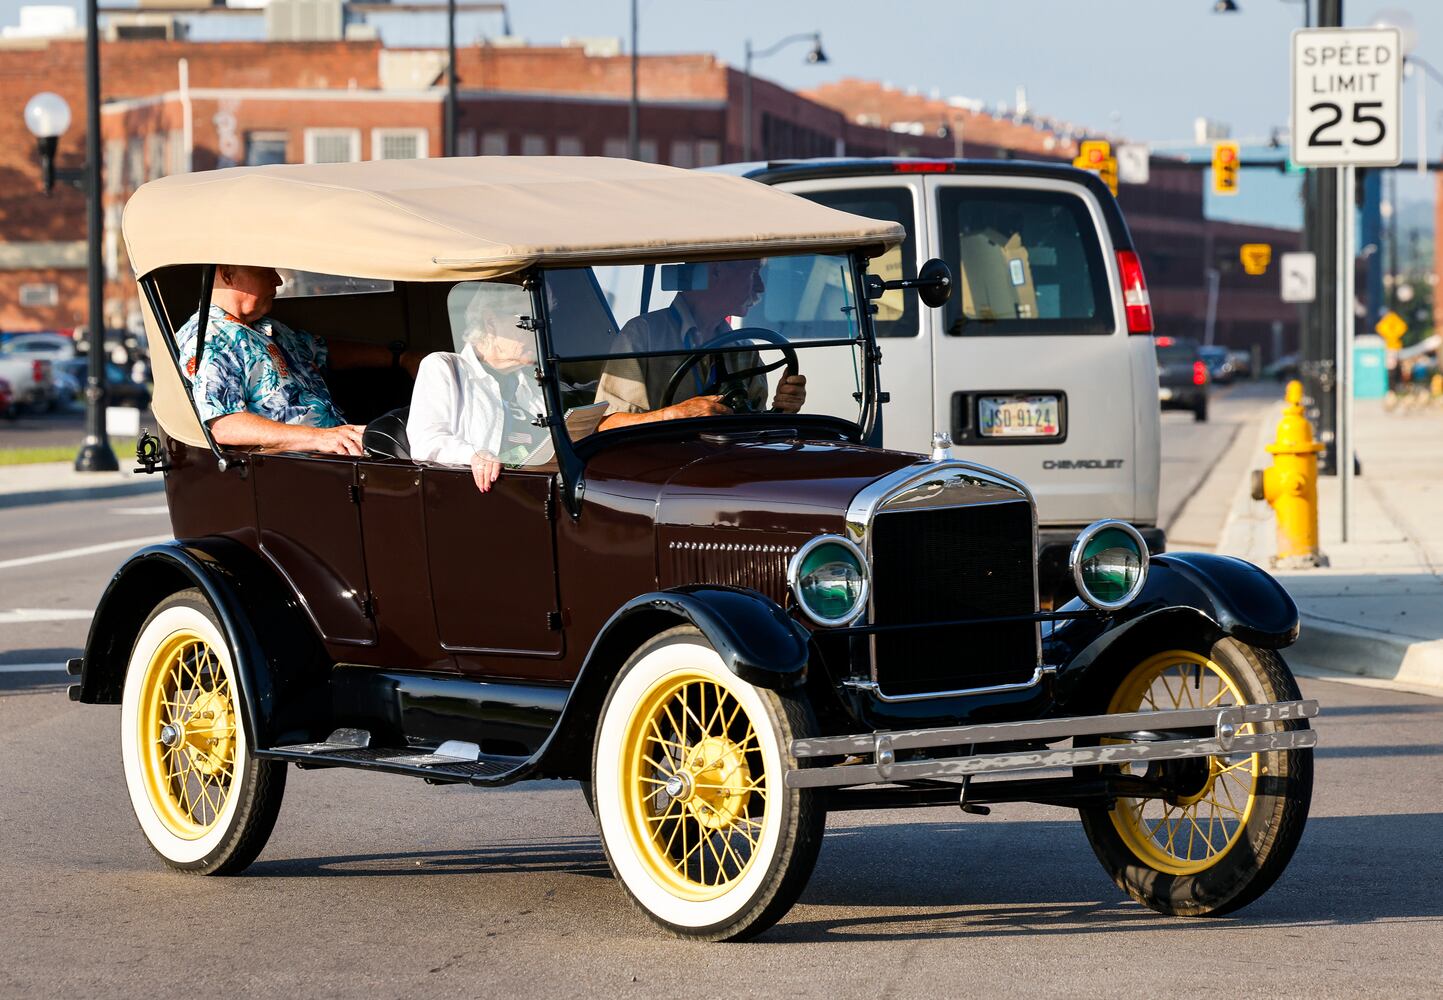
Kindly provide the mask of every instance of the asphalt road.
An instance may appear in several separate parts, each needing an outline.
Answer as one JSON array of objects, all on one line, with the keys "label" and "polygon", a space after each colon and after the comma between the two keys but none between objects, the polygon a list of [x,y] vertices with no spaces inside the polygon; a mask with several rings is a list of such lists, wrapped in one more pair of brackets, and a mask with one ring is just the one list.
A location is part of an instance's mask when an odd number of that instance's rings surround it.
[{"label": "asphalt road", "polygon": [[[145,846],[129,807],[118,759],[119,709],[69,704],[61,674],[30,669],[76,654],[104,581],[129,550],[167,531],[159,495],[0,510],[0,996],[292,997],[609,996],[1184,996],[1433,997],[1443,979],[1443,700],[1305,679],[1303,692],[1324,702],[1313,814],[1295,861],[1273,891],[1238,915],[1216,920],[1166,919],[1126,901],[1104,876],[1071,812],[1039,806],[1002,806],[986,819],[946,808],[833,816],[818,867],[799,906],[760,941],[744,945],[691,945],[662,938],[632,909],[607,869],[592,821],[574,784],[533,783],[487,792],[344,770],[289,772],[286,802],[269,846],[245,876],[213,880],[171,873]],[[1166,447],[1208,453],[1208,426],[1168,420]]]}]

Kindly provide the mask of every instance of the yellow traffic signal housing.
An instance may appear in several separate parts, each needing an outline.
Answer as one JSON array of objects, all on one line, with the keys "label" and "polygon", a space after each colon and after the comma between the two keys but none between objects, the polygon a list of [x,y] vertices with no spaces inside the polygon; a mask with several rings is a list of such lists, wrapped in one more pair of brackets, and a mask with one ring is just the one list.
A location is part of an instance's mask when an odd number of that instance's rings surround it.
[{"label": "yellow traffic signal housing", "polygon": [[1214,144],[1212,162],[1213,192],[1222,195],[1235,195],[1238,190],[1240,170],[1240,152],[1239,143],[1232,141],[1221,141]]},{"label": "yellow traffic signal housing", "polygon": [[1260,243],[1249,243],[1240,245],[1239,252],[1240,261],[1246,274],[1255,276],[1265,274],[1271,261],[1272,249],[1270,244]]},{"label": "yellow traffic signal housing", "polygon": [[1112,156],[1110,142],[1103,140],[1090,140],[1080,143],[1078,156],[1073,159],[1073,166],[1098,173],[1107,185],[1114,196],[1118,193],[1117,160]]}]

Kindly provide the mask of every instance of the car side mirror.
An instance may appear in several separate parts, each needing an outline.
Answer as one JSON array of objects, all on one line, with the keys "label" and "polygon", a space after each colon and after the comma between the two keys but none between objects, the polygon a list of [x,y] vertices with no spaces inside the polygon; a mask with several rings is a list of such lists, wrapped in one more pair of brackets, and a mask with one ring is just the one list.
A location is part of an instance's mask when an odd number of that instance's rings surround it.
[{"label": "car side mirror", "polygon": [[922,302],[929,307],[943,306],[950,298],[953,286],[953,276],[947,264],[940,259],[934,258],[927,261],[920,269],[916,278],[885,281],[874,275],[867,275],[865,283],[867,299],[879,299],[887,290],[916,288]]}]

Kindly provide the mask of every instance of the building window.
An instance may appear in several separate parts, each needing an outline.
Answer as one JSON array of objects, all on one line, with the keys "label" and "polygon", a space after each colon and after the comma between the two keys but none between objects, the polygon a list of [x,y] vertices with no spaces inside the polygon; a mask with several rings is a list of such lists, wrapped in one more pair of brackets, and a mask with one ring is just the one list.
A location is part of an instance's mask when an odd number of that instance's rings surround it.
[{"label": "building window", "polygon": [[558,136],[556,142],[556,154],[562,156],[579,156],[584,155],[584,149],[582,141],[579,137],[571,136]]},{"label": "building window", "polygon": [[124,168],[125,144],[123,140],[112,140],[105,142],[104,163],[104,172],[105,190],[108,195],[119,195],[124,189]]},{"label": "building window", "polygon": [[456,156],[475,156],[477,152],[477,133],[473,130],[466,130],[457,132],[456,141]]},{"label": "building window", "polygon": [[287,148],[288,136],[286,132],[266,131],[252,131],[245,134],[245,164],[250,166],[287,163]]},{"label": "building window", "polygon": [[169,140],[168,144],[170,163],[167,173],[176,174],[190,172],[190,152],[185,145],[185,136],[183,130],[176,129],[169,132]]},{"label": "building window", "polygon": [[674,140],[671,144],[671,164],[677,167],[690,169],[695,166],[695,148],[693,142],[686,140]]},{"label": "building window", "polygon": [[720,143],[715,140],[698,140],[696,144],[696,165],[700,167],[707,167],[716,165],[721,162],[720,151]]},{"label": "building window", "polygon": [[361,137],[359,129],[332,128],[306,128],[304,135],[305,163],[322,163],[351,162],[360,160],[360,143]]},{"label": "building window", "polygon": [[626,158],[629,154],[629,142],[627,138],[619,137],[606,137],[603,144],[603,155],[609,157]]},{"label": "building window", "polygon": [[507,134],[503,132],[485,132],[482,136],[481,155],[507,155],[509,151]]},{"label": "building window", "polygon": [[638,154],[641,161],[651,163],[655,163],[659,162],[658,149],[657,141],[653,139],[641,139],[639,142]]},{"label": "building window", "polygon": [[371,139],[372,159],[386,159],[391,160],[425,158],[428,154],[429,133],[425,128],[377,128],[372,130]]},{"label": "building window", "polygon": [[547,155],[547,138],[542,135],[529,134],[522,137],[521,155],[534,156]]},{"label": "building window", "polygon": [[148,179],[155,180],[165,176],[167,163],[167,139],[165,133],[154,133],[148,137]]},{"label": "building window", "polygon": [[19,286],[19,304],[23,307],[36,308],[53,307],[58,304],[58,286],[54,283],[26,283]]},{"label": "building window", "polygon": [[134,190],[146,182],[147,178],[145,171],[145,149],[142,137],[136,136],[129,139],[126,146],[126,181],[128,190]]}]

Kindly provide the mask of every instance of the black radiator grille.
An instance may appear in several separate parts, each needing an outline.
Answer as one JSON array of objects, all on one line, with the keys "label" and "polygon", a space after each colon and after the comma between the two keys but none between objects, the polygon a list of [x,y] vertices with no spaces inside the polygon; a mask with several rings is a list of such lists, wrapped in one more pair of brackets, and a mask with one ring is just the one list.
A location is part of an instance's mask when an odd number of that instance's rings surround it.
[{"label": "black radiator grille", "polygon": [[[1035,612],[1032,513],[1026,500],[973,506],[878,514],[872,526],[873,622],[879,625],[908,624],[1026,614]],[[875,638],[877,680],[885,694],[903,694],[986,686],[1028,680],[1037,662],[1036,624],[1028,621],[879,634]]]}]

